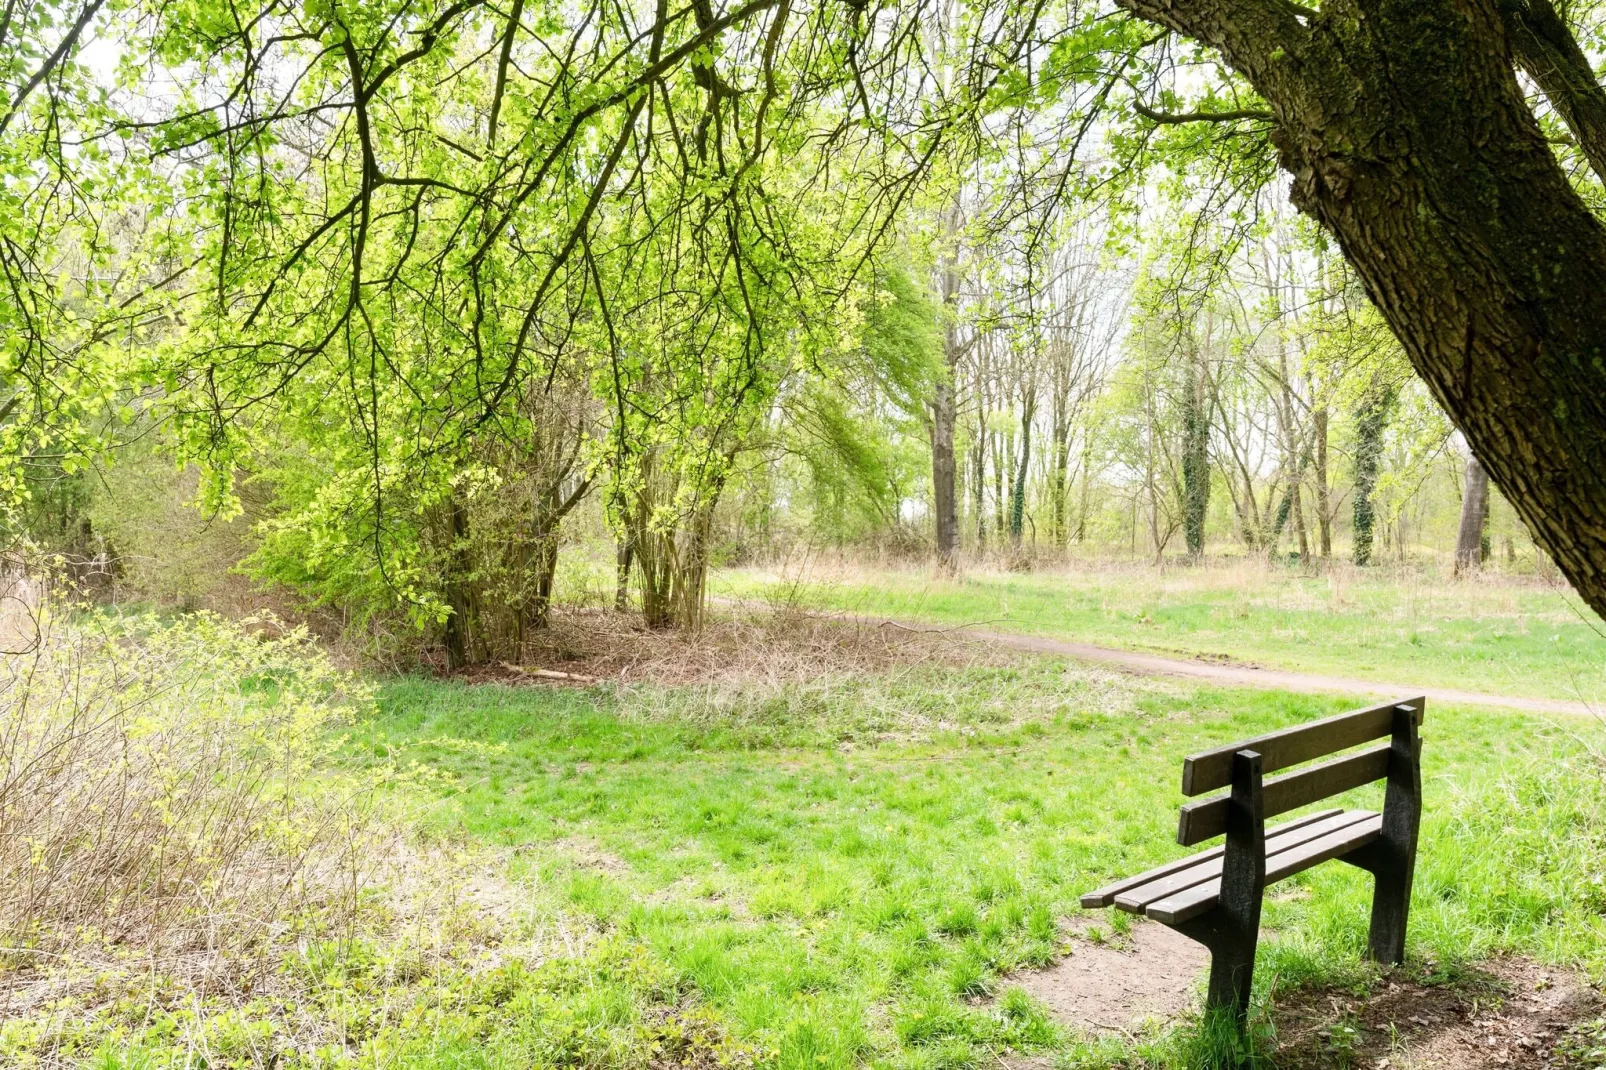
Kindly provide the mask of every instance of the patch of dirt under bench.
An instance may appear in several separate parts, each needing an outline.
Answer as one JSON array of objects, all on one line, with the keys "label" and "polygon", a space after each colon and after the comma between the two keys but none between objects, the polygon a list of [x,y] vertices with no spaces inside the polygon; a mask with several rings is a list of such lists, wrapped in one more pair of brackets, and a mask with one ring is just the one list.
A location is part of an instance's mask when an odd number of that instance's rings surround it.
[{"label": "patch of dirt under bench", "polygon": [[1279,1070],[1321,1070],[1349,1066],[1406,1070],[1563,1070],[1605,1066],[1601,1058],[1586,1053],[1601,1042],[1587,1039],[1584,1030],[1603,1013],[1600,994],[1575,974],[1516,958],[1501,958],[1484,963],[1478,971],[1454,984],[1425,986],[1397,973],[1379,980],[1367,997],[1333,990],[1299,990],[1278,999],[1273,1013],[1278,1041],[1275,1058]]},{"label": "patch of dirt under bench", "polygon": [[[1279,995],[1272,1010],[1275,1032],[1274,1064],[1281,1070],[1487,1070],[1596,1070],[1605,1066],[1606,1000],[1578,974],[1514,957],[1491,959],[1452,984],[1424,985],[1402,969],[1378,978],[1368,995],[1337,989],[1299,989]],[[1210,956],[1201,946],[1160,924],[1135,920],[1126,936],[1114,934],[1089,917],[1074,920],[1067,953],[1049,968],[1016,973],[1008,980],[1042,1002],[1058,1021],[1088,1033],[1133,1035],[1149,1020],[1170,1024],[1200,1008]],[[1036,1059],[1021,1057],[1005,1061],[1012,1069],[1035,1070]]]}]

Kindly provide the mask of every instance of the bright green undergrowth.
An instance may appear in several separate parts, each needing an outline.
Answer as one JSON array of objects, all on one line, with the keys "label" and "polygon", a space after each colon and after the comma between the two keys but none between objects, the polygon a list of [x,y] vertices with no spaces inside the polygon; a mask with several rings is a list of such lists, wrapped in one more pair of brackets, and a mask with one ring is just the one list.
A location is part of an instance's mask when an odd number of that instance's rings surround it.
[{"label": "bright green undergrowth", "polygon": [[1359,570],[1341,565],[1325,576],[1255,562],[1160,569],[1099,567],[1026,573],[974,569],[949,579],[926,569],[821,569],[798,575],[762,569],[727,569],[716,574],[712,586],[723,595],[777,601],[806,607],[1050,636],[1146,651],[1223,659],[1391,683],[1452,687],[1508,695],[1596,701],[1606,697],[1606,625],[1570,591],[1523,580],[1484,577],[1458,582],[1433,572]]},{"label": "bright green undergrowth", "polygon": [[[497,909],[517,915],[485,955],[443,966],[409,943],[352,942],[311,948],[288,967],[314,979],[295,1009],[249,1004],[212,1017],[200,1030],[214,1055],[196,1061],[194,1009],[157,1004],[83,1025],[84,1049],[103,1067],[263,1065],[252,1053],[283,1048],[278,1066],[577,1067],[758,1065],[794,1070],[879,1066],[943,1070],[994,1065],[1003,1051],[1046,1053],[1064,1067],[1203,1065],[1191,1026],[1159,1023],[1144,1037],[1091,1042],[1056,1024],[1010,980],[1013,973],[1050,963],[1066,951],[1065,921],[1083,890],[1181,853],[1173,842],[1181,756],[1197,749],[1348,707],[1344,700],[1141,684],[1045,660],[997,668],[918,667],[891,674],[742,688],[538,689],[402,680],[381,687],[378,711],[347,744],[358,761],[418,770],[410,801],[435,841],[479,854]],[[1425,732],[1427,809],[1411,927],[1411,970],[1433,979],[1453,980],[1464,966],[1504,950],[1606,972],[1605,796],[1589,723],[1432,707]],[[1332,863],[1278,886],[1268,904],[1257,985],[1260,1008],[1283,985],[1370,983],[1361,961],[1370,891],[1361,872]],[[329,1021],[322,1051],[288,1050],[276,1033],[293,1016]],[[474,940],[475,900],[467,892],[436,941]],[[1118,939],[1125,918],[1095,920]],[[1378,787],[1348,801],[1377,806]]]}]

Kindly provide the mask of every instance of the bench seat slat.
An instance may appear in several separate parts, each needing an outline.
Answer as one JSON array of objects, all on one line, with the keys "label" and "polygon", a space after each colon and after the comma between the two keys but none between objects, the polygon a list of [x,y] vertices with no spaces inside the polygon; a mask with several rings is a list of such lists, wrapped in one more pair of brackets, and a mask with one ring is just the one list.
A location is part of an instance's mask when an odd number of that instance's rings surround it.
[{"label": "bench seat slat", "polygon": [[[1364,820],[1314,839],[1268,855],[1266,862],[1266,886],[1321,863],[1343,855],[1377,840],[1381,832],[1382,818],[1380,814],[1358,811],[1367,815]],[[1148,905],[1145,912],[1150,918],[1169,924],[1179,924],[1206,912],[1219,902],[1221,881],[1218,876]]]},{"label": "bench seat slat", "polygon": [[[1115,898],[1115,906],[1132,913],[1142,913],[1147,905],[1209,880],[1219,878],[1223,868],[1223,856],[1218,854],[1193,866],[1120,893]],[[1266,849],[1268,857],[1367,820],[1373,815],[1367,810],[1330,812],[1320,820],[1294,826],[1284,825],[1268,831]]]},{"label": "bench seat slat", "polygon": [[1395,707],[1414,706],[1417,723],[1421,723],[1424,698],[1394,701],[1285,729],[1187,757],[1183,766],[1182,793],[1187,796],[1195,796],[1230,784],[1233,755],[1241,750],[1252,750],[1262,755],[1262,769],[1267,774],[1346,749],[1391,734]]},{"label": "bench seat slat", "polygon": [[[1204,851],[1178,859],[1137,875],[1123,879],[1080,897],[1080,905],[1087,910],[1111,906],[1119,894],[1197,865],[1221,859],[1225,848],[1219,845]],[[1334,808],[1314,812],[1286,822],[1267,831],[1268,838],[1284,835],[1307,825],[1344,813],[1341,809]]]}]

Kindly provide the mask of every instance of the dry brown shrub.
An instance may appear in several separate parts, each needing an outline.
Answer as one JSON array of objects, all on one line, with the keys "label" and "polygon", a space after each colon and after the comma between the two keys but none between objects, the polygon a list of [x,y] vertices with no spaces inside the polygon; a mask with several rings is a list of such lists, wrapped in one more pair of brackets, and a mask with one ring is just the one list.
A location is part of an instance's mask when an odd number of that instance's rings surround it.
[{"label": "dry brown shrub", "polygon": [[999,645],[958,630],[914,629],[888,621],[806,612],[789,607],[718,604],[698,632],[647,629],[636,618],[606,610],[578,610],[554,616],[550,626],[526,644],[523,666],[497,665],[484,669],[485,677],[562,683],[561,677],[533,677],[519,669],[545,669],[568,673],[577,684],[601,679],[625,684],[648,683],[661,686],[807,682],[824,675],[881,674],[923,666],[962,667],[1011,663],[1020,659]]},{"label": "dry brown shrub", "polygon": [[270,619],[232,623],[207,615],[166,620],[53,605],[33,592],[4,602],[8,653],[0,654],[0,971],[136,951],[156,958],[247,951],[283,935],[299,917],[327,926],[349,913],[363,884],[370,843],[364,783],[333,770],[331,727],[371,700],[364,686],[336,669],[302,631],[283,631]]}]

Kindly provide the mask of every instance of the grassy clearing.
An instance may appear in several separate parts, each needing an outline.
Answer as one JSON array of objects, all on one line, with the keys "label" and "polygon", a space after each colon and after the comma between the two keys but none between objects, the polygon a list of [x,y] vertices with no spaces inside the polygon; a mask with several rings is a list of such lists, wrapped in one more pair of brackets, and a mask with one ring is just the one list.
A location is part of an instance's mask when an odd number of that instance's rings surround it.
[{"label": "grassy clearing", "polygon": [[[526,882],[557,912],[660,963],[760,1061],[791,1070],[864,1064],[921,1067],[980,1065],[1002,1048],[1053,1051],[1071,1063],[1098,1066],[1134,1059],[1183,1066],[1181,1033],[1092,1048],[1057,1028],[1009,985],[1009,972],[1048,962],[1061,950],[1061,921],[1087,886],[1171,856],[1178,759],[1195,748],[1345,707],[1345,703],[1285,695],[1140,688],[1048,661],[919,673],[843,686],[799,686],[711,714],[698,693],[471,689],[417,680],[388,686],[364,744],[374,755],[445,771],[456,788],[432,817],[438,831],[513,850],[512,879]],[[1523,717],[1433,709],[1427,739],[1429,802],[1412,935],[1415,969],[1441,980],[1494,951],[1515,950],[1600,971],[1606,964],[1599,769],[1572,728]],[[1262,990],[1310,982],[1361,983],[1368,887],[1359,872],[1327,865],[1283,887],[1268,907]],[[899,733],[878,711],[912,708]]]},{"label": "grassy clearing", "polygon": [[[1180,756],[1201,747],[1347,707],[1339,700],[1143,683],[1050,660],[998,656],[958,663],[918,650],[872,673],[822,663],[707,680],[555,689],[405,679],[388,682],[342,744],[353,772],[394,769],[389,810],[423,826],[417,849],[434,869],[434,907],[399,925],[362,927],[343,939],[310,940],[276,966],[257,996],[130,992],[85,1014],[83,1000],[0,1024],[0,1060],[19,1065],[521,1067],[761,1066],[789,1070],[983,1067],[1006,1051],[1046,1053],[1064,1067],[1197,1066],[1188,1027],[1093,1044],[1055,1024],[1009,978],[1061,955],[1077,894],[1109,878],[1171,857]],[[1412,930],[1412,971],[1439,981],[1500,950],[1606,973],[1605,795],[1590,724],[1433,707],[1426,728],[1427,808]],[[1268,904],[1259,1001],[1292,984],[1369,984],[1360,961],[1369,891],[1360,872],[1326,865],[1282,886]],[[372,891],[371,913],[391,901]]]},{"label": "grassy clearing", "polygon": [[843,564],[793,569],[729,569],[716,574],[713,587],[722,594],[822,609],[1023,632],[1161,653],[1219,658],[1283,669],[1316,672],[1384,682],[1449,687],[1520,696],[1597,700],[1606,695],[1606,626],[1567,589],[1490,576],[1456,583],[1432,571],[1359,570],[1339,563],[1319,577],[1294,569],[1239,562],[1161,569],[1108,565],[1028,573],[972,569],[953,579],[922,568],[865,570]]}]

